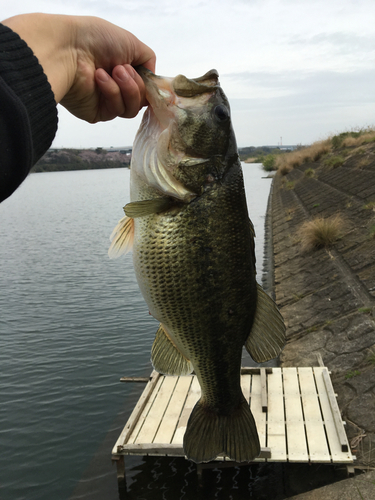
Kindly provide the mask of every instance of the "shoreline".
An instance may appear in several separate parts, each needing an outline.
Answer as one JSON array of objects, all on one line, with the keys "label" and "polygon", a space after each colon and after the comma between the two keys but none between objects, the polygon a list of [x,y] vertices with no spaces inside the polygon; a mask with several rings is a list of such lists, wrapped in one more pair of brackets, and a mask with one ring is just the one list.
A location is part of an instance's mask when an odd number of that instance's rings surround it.
[{"label": "shoreline", "polygon": [[[354,467],[362,472],[375,469],[375,241],[370,232],[375,220],[373,205],[375,198],[375,145],[370,144],[365,147],[354,149],[342,165],[336,168],[327,168],[327,162],[319,161],[306,163],[288,172],[285,176],[277,173],[272,184],[271,203],[272,248],[274,261],[273,283],[266,279],[267,291],[274,290],[277,303],[284,318],[287,329],[287,343],[280,357],[280,366],[318,366],[319,356],[329,369],[343,420],[347,422],[346,429],[353,454],[358,457]],[[301,228],[306,221],[311,221],[318,217],[326,219],[337,214],[345,221],[340,237],[330,248],[303,250],[301,246]],[[341,482],[333,482],[326,492],[312,489],[311,494],[295,492],[298,496],[292,498],[303,500],[340,498],[332,495],[332,491],[340,491]],[[313,171],[313,176],[305,175],[306,170]],[[371,493],[375,499],[375,485]],[[319,491],[319,497],[313,494]]]}]

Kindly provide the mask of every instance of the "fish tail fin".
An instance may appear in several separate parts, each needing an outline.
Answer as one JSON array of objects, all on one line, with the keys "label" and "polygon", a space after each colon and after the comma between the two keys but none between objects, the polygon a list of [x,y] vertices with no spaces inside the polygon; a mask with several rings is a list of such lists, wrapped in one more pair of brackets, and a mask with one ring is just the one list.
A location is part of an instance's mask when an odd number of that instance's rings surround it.
[{"label": "fish tail fin", "polygon": [[184,437],[184,450],[187,458],[197,463],[207,462],[216,458],[219,454],[223,453],[231,459],[237,462],[249,462],[255,459],[260,453],[260,446],[259,439],[254,418],[244,397],[236,410],[229,415],[219,415],[208,407],[202,399],[199,400],[193,409],[189,419]]}]

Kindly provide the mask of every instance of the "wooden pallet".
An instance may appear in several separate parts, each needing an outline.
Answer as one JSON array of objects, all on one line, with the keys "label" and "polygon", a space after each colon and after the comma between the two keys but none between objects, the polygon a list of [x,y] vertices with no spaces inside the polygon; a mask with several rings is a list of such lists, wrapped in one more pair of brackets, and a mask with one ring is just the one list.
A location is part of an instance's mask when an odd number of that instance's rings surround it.
[{"label": "wooden pallet", "polygon": [[[354,458],[351,453],[327,367],[291,368],[241,368],[241,384],[243,392],[249,403],[256,422],[262,450],[261,455],[254,461],[285,462],[312,462],[319,463],[352,464]],[[182,445],[188,419],[192,409],[200,396],[200,387],[196,376],[167,377],[153,371],[147,384],[136,406],[113,448],[112,458],[117,461],[119,480],[124,474],[124,455],[185,456]],[[220,456],[215,460],[231,462],[225,457]]]}]

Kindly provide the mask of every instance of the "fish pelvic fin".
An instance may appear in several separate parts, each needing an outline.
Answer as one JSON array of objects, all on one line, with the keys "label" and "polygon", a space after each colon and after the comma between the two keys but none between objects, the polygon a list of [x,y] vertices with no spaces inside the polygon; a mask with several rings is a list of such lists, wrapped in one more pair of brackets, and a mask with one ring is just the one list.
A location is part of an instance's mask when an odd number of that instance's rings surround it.
[{"label": "fish pelvic fin", "polygon": [[255,459],[260,453],[260,444],[255,421],[248,404],[243,396],[241,402],[237,409],[229,415],[219,415],[207,406],[202,398],[198,401],[191,414],[189,419],[183,441],[184,451],[188,459],[198,463],[207,462],[213,460],[222,453],[231,459],[237,462],[249,462]]},{"label": "fish pelvic fin", "polygon": [[109,257],[113,259],[117,258],[127,253],[132,250],[134,238],[134,219],[124,216],[118,223],[114,229],[110,237],[111,242],[108,252]]},{"label": "fish pelvic fin", "polygon": [[252,328],[249,336],[245,344],[247,350],[251,356],[256,362],[261,363],[278,357],[284,347],[286,340],[285,334],[286,328],[282,317],[276,304],[272,299],[262,288],[258,283],[257,285],[257,304],[255,316]]},{"label": "fish pelvic fin", "polygon": [[164,328],[162,324],[160,324],[152,347],[151,356],[151,361],[156,371],[165,375],[187,375],[193,372],[193,365],[177,348]]}]

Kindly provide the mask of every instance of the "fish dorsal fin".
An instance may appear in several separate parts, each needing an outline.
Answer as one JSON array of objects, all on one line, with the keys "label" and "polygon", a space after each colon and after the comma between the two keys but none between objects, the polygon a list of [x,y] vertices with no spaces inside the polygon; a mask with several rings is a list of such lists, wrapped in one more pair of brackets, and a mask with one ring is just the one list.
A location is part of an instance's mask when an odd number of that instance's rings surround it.
[{"label": "fish dorsal fin", "polygon": [[257,285],[257,306],[253,325],[249,336],[245,344],[247,350],[251,356],[256,362],[261,363],[278,357],[282,350],[285,344],[285,324],[276,304],[262,288],[258,283]]},{"label": "fish dorsal fin", "polygon": [[193,372],[193,367],[191,362],[181,353],[169,337],[162,324],[160,324],[152,347],[151,356],[151,361],[156,371],[166,375],[187,375]]},{"label": "fish dorsal fin", "polygon": [[134,219],[124,216],[118,223],[114,229],[110,237],[111,242],[112,242],[108,250],[108,254],[111,259],[117,258],[127,253],[132,250],[134,238]]},{"label": "fish dorsal fin", "polygon": [[149,200],[144,200],[132,202],[126,205],[124,208],[125,213],[128,217],[135,218],[147,216],[152,214],[164,212],[176,204],[176,201],[169,198],[157,198]]}]

